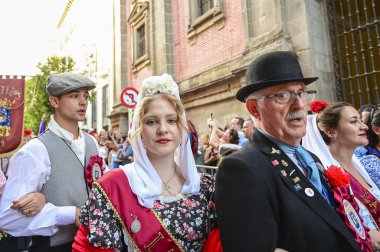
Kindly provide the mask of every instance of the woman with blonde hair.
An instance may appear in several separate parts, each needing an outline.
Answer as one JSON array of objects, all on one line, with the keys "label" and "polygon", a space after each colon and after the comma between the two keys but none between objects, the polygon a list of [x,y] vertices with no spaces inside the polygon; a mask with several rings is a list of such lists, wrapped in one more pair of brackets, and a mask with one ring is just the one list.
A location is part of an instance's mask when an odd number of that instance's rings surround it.
[{"label": "woman with blonde hair", "polygon": [[131,129],[131,140],[134,156],[134,162],[121,167],[108,173],[95,183],[90,197],[82,208],[80,220],[82,224],[75,239],[72,251],[111,251],[115,249],[129,251],[200,251],[208,234],[208,218],[214,211],[210,204],[211,195],[214,189],[213,178],[206,174],[198,174],[189,142],[184,109],[180,100],[178,86],[169,75],[165,74],[161,76],[154,76],[144,80],[138,98]]}]

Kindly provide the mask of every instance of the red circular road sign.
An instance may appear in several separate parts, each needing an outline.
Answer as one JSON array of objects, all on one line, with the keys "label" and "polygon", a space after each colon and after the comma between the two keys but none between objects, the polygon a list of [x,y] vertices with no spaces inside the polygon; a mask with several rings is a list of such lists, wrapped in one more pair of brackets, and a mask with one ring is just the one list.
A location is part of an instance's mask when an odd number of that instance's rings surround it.
[{"label": "red circular road sign", "polygon": [[127,87],[122,90],[120,97],[121,103],[125,106],[129,108],[133,108],[136,106],[138,93],[139,93],[138,90],[132,87]]}]

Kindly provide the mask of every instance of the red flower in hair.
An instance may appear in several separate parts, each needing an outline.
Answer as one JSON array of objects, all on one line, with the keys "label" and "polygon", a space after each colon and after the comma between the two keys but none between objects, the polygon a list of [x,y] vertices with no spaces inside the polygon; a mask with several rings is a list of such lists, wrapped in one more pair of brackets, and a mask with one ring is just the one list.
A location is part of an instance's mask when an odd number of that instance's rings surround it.
[{"label": "red flower in hair", "polygon": [[333,188],[340,187],[344,186],[345,187],[349,186],[350,182],[350,180],[349,173],[345,172],[342,168],[334,165],[330,165],[325,173],[325,175],[327,178],[329,183]]},{"label": "red flower in hair", "polygon": [[315,113],[319,113],[321,111],[330,104],[326,102],[321,100],[316,100],[312,102],[311,102],[309,106],[311,110]]},{"label": "red flower in hair", "polygon": [[32,134],[32,130],[28,129],[24,129],[24,135],[31,135]]}]

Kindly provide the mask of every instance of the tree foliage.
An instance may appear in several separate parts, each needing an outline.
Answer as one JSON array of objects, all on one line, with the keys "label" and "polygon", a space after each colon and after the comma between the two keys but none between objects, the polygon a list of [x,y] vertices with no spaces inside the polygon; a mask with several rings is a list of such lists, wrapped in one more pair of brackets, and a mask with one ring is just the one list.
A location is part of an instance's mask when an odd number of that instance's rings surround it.
[{"label": "tree foliage", "polygon": [[74,68],[75,64],[71,56],[66,57],[50,56],[45,63],[40,63],[36,66],[40,71],[40,73],[32,77],[26,81],[25,111],[25,128],[32,129],[34,133],[38,133],[39,125],[42,117],[45,115],[47,122],[50,118],[50,115],[54,113],[54,111],[50,104],[48,95],[46,89],[47,80],[50,75],[65,72],[72,72]]}]

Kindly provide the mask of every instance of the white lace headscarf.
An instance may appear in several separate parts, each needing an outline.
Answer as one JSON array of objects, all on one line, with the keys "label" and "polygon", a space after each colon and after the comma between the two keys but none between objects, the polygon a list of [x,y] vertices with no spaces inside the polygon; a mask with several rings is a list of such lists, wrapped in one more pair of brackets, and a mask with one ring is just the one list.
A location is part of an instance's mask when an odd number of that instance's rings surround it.
[{"label": "white lace headscarf", "polygon": [[[152,209],[154,201],[162,192],[162,183],[161,179],[147,156],[140,134],[134,139],[134,134],[140,126],[138,115],[141,108],[141,102],[144,97],[149,97],[159,93],[171,94],[180,100],[178,86],[174,81],[171,76],[166,73],[161,76],[153,76],[146,79],[142,82],[141,90],[137,98],[136,110],[134,112],[133,119],[130,131],[132,137],[131,142],[134,158],[134,162],[126,165],[122,167],[128,178],[133,192],[137,197],[140,205]],[[181,194],[194,194],[199,192],[200,186],[200,179],[191,149],[186,130],[182,129],[181,143],[176,150],[174,156],[174,160],[186,181],[181,190]],[[186,122],[185,112],[183,114],[183,122]]]},{"label": "white lace headscarf", "polygon": [[[307,121],[306,134],[302,140],[302,145],[307,149],[315,154],[321,161],[325,170],[328,166],[333,165],[340,166],[340,164],[335,160],[326,144],[323,139],[317,125],[316,118],[316,114],[312,115],[307,115]],[[353,165],[358,171],[365,181],[372,187],[378,190],[378,188],[369,175],[358,159],[354,154],[352,160]]]}]

